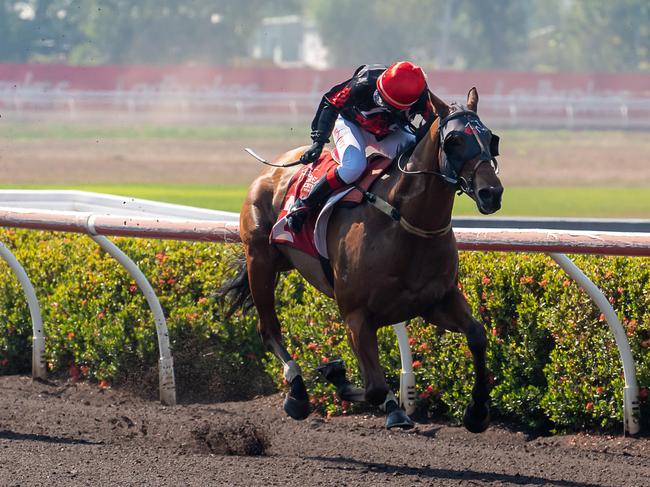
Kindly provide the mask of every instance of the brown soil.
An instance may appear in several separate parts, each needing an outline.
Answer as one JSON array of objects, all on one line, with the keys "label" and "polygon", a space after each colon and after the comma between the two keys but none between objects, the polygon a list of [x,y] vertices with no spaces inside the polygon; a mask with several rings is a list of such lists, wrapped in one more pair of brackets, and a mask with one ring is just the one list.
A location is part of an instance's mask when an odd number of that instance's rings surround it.
[{"label": "brown soil", "polygon": [[287,145],[266,139],[259,141],[221,141],[150,139],[141,140],[121,139],[97,140],[46,140],[10,141],[0,139],[0,184],[42,184],[143,183],[248,184],[259,172],[263,166],[243,151],[243,147],[251,145],[262,154],[270,158],[288,149]]},{"label": "brown soil", "polygon": [[[256,140],[244,139],[238,140],[138,139],[99,139],[95,140],[57,139],[14,140],[0,139],[0,184],[177,183],[228,184],[249,184],[264,167],[243,151],[243,147],[251,147],[269,160],[300,143],[296,139],[276,140],[265,138]],[[537,185],[556,186],[649,186],[650,143],[643,133],[602,133],[602,141],[593,133],[571,132],[555,139],[553,133],[527,135],[514,132],[510,139],[506,135],[502,141],[501,178],[505,186]]]},{"label": "brown soil", "polygon": [[280,393],[240,403],[186,404],[169,408],[116,389],[101,390],[93,384],[64,382],[40,383],[23,376],[0,376],[1,407],[0,412],[0,485],[14,486],[141,485],[161,486],[262,485],[310,486],[315,485],[494,485],[585,486],[646,486],[650,477],[650,440],[586,435],[534,437],[496,425],[477,435],[445,422],[420,424],[410,432],[385,430],[382,417],[368,414],[327,419],[313,414],[302,423],[284,417]]}]

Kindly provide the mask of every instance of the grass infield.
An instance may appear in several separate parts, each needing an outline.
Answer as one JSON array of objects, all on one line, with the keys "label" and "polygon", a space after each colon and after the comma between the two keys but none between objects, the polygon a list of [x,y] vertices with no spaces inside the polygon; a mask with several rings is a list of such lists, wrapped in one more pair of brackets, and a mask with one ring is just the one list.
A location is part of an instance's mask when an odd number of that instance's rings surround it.
[{"label": "grass infield", "polygon": [[[502,209],[496,214],[503,216],[541,216],[611,218],[650,218],[650,191],[645,188],[596,188],[574,187],[509,187],[505,190]],[[247,188],[243,186],[227,185],[141,185],[93,184],[77,186],[61,185],[3,186],[4,189],[73,189],[133,197],[178,204],[236,212],[240,210]],[[466,216],[480,216],[473,201],[464,195],[456,199],[454,214]]]}]

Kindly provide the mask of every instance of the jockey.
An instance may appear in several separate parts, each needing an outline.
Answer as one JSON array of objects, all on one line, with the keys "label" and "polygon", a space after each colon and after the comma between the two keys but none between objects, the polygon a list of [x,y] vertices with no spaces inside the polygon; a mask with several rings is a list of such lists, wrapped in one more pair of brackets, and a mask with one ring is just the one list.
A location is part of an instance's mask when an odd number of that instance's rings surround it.
[{"label": "jockey", "polygon": [[352,78],[334,87],[324,95],[311,125],[313,142],[300,159],[303,164],[317,161],[332,133],[341,164],[316,182],[307,197],[297,199],[289,212],[287,219],[290,229],[299,231],[306,218],[308,211],[323,204],[332,192],[355,182],[367,167],[366,148],[369,147],[389,158],[394,158],[400,150],[414,141],[416,137],[408,128],[416,115],[420,115],[427,121],[435,117],[424,72],[419,66],[407,61],[401,61],[387,68],[382,65],[363,65],[356,70]]}]

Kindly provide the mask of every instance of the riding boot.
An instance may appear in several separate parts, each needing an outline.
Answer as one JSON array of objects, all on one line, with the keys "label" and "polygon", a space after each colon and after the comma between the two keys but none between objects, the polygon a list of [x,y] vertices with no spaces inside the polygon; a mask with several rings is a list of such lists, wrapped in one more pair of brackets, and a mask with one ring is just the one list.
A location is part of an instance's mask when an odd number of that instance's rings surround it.
[{"label": "riding boot", "polygon": [[288,225],[291,230],[295,232],[299,232],[310,211],[324,204],[329,196],[335,191],[347,185],[340,178],[336,170],[331,170],[317,181],[312,188],[307,197],[297,199],[290,210],[287,219]]}]

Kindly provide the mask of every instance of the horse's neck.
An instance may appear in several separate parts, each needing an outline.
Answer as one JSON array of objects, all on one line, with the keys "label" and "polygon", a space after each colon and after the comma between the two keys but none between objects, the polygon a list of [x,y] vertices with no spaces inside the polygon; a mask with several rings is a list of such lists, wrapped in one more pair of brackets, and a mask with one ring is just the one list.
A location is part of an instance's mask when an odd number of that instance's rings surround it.
[{"label": "horse's neck", "polygon": [[[445,227],[450,222],[455,194],[454,188],[448,184],[439,176],[431,174],[423,175],[414,175],[399,173],[397,181],[391,190],[390,199],[396,202],[402,215],[412,224],[424,230],[434,230]],[[411,171],[419,170],[440,172],[439,161],[439,142],[437,132],[438,120],[430,128],[427,134],[419,141],[412,154],[406,168]]]}]

